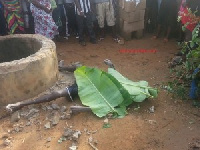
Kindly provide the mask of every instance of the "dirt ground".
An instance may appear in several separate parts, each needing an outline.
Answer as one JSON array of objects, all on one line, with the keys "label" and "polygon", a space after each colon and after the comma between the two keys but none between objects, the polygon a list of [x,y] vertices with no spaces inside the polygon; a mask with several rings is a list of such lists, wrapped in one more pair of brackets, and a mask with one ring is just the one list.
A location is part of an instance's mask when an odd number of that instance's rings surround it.
[{"label": "dirt ground", "polygon": [[[109,36],[103,41],[95,45],[88,43],[86,47],[81,47],[75,39],[70,39],[63,43],[57,43],[57,52],[59,60],[64,59],[66,64],[78,61],[87,66],[94,66],[106,70],[107,66],[103,64],[103,60],[107,58],[112,60],[115,65],[117,70],[130,79],[135,81],[142,80],[148,81],[151,86],[159,88],[159,95],[157,99],[149,99],[140,104],[140,109],[137,109],[138,106],[133,105],[129,107],[127,116],[121,119],[108,119],[111,126],[110,128],[103,128],[104,120],[106,118],[99,118],[90,112],[73,114],[70,119],[64,120],[60,120],[58,124],[48,129],[44,128],[46,114],[42,109],[42,105],[36,105],[32,107],[39,109],[40,112],[31,125],[23,127],[23,130],[18,132],[11,132],[14,127],[20,124],[26,124],[27,120],[23,118],[16,123],[11,123],[10,118],[6,118],[0,121],[0,135],[7,134],[7,136],[11,142],[7,147],[3,144],[5,139],[0,136],[0,149],[4,150],[8,149],[15,150],[43,150],[47,149],[54,150],[66,150],[72,145],[72,141],[69,140],[58,143],[59,138],[63,135],[64,129],[70,126],[75,130],[80,130],[82,134],[78,140],[78,150],[90,150],[94,149],[88,144],[88,139],[91,135],[97,142],[96,147],[100,150],[196,150],[200,149],[200,118],[199,109],[193,107],[191,101],[182,101],[177,99],[173,99],[171,95],[167,93],[164,89],[160,88],[164,83],[170,80],[169,75],[168,62],[178,50],[175,40],[172,40],[167,43],[163,43],[163,39],[151,40],[149,35],[147,35],[143,38],[138,40],[134,39],[125,43],[124,45],[120,45],[114,42]],[[127,49],[131,50],[138,49],[144,49],[148,50],[153,49],[157,51],[156,53],[119,53],[120,49]],[[68,106],[80,103],[78,98],[73,102],[69,102],[64,98],[60,98],[53,102],[61,106]],[[155,113],[149,113],[149,108],[153,106],[155,107]],[[51,137],[51,141],[47,139]],[[86,130],[90,131],[90,135],[87,131]]]}]

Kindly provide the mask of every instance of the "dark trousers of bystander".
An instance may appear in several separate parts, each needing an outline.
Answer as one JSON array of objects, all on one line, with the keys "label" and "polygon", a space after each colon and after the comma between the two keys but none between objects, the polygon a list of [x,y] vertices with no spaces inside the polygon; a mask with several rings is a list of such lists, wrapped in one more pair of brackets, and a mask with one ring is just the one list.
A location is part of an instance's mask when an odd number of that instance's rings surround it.
[{"label": "dark trousers of bystander", "polygon": [[4,17],[3,9],[1,7],[0,10],[0,35],[6,35],[7,33],[6,25],[6,21]]},{"label": "dark trousers of bystander", "polygon": [[65,3],[64,6],[66,11],[66,15],[68,20],[68,26],[69,32],[71,35],[72,32],[76,34],[78,31],[77,23],[76,22],[75,7],[74,3]]},{"label": "dark trousers of bystander", "polygon": [[78,26],[79,36],[79,42],[85,41],[84,38],[84,27],[86,24],[86,28],[87,27],[90,38],[91,43],[92,41],[96,41],[95,34],[93,28],[93,24],[91,12],[89,12],[84,15],[86,16],[82,16],[78,15],[76,17]]}]

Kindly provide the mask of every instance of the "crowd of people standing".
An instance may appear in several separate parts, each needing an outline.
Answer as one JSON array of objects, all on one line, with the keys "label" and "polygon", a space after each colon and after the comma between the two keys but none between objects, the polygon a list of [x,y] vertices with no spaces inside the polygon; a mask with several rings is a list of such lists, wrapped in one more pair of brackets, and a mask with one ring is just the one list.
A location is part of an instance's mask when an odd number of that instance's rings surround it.
[{"label": "crowd of people standing", "polygon": [[85,46],[86,44],[84,36],[84,31],[86,27],[90,38],[90,42],[93,44],[97,43],[96,35],[94,30],[95,24],[101,29],[101,33],[100,40],[103,40],[105,36],[104,31],[105,19],[108,26],[112,27],[112,35],[115,41],[117,37],[116,35],[115,24],[116,24],[114,0],[0,0],[0,35],[26,33],[33,34],[31,33],[40,34],[51,39],[59,40],[63,38],[68,39],[68,37],[74,35],[78,38],[81,45]]},{"label": "crowd of people standing", "polygon": [[[0,35],[24,33],[34,34],[33,33],[44,35],[48,38],[58,40],[63,38],[67,39],[71,36],[74,36],[79,39],[79,43],[84,46],[86,45],[86,41],[84,37],[85,29],[87,29],[91,44],[95,44],[105,38],[105,25],[109,26],[112,34],[112,38],[116,41],[118,40],[116,29],[116,14],[118,0],[0,0]],[[186,10],[183,8],[191,8],[193,12],[198,9],[196,15],[199,15],[200,11],[200,0],[147,0],[146,16],[145,19],[146,28],[151,27],[147,30],[156,30],[156,34],[153,38],[155,39],[159,37],[162,30],[166,30],[164,40],[168,41],[169,38],[172,31],[177,25],[177,17],[179,14],[178,12]],[[97,27],[99,31],[99,35],[97,39],[96,31]]]}]

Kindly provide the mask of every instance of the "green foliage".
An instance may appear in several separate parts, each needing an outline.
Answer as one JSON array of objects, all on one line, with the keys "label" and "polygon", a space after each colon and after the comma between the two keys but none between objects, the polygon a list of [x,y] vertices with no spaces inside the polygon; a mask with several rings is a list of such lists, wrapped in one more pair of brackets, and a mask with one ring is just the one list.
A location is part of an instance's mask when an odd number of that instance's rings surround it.
[{"label": "green foliage", "polygon": [[[173,75],[173,81],[168,83],[168,91],[172,92],[174,95],[178,97],[183,99],[187,99],[189,94],[189,89],[192,79],[196,78],[197,77],[197,73],[196,75],[193,75],[193,73],[196,68],[200,68],[200,44],[199,31],[200,25],[198,24],[195,28],[192,33],[192,39],[191,41],[182,43],[182,53],[184,54],[185,58],[184,57],[185,61],[181,64],[183,65],[178,66],[172,70],[171,71]],[[198,85],[199,90],[200,89],[200,85]],[[187,26],[187,24],[183,26]]]},{"label": "green foliage", "polygon": [[102,117],[107,115],[109,113],[113,113],[113,115],[118,117],[120,118],[125,116],[127,112],[126,111],[126,107],[133,103],[134,102],[141,102],[145,100],[146,98],[150,98],[157,97],[157,89],[152,88],[148,87],[148,83],[146,81],[134,82],[128,79],[123,76],[118,72],[116,70],[112,69],[109,68],[108,73],[103,71],[96,68],[89,68],[85,66],[81,66],[83,67],[78,68],[75,72],[76,81],[78,86],[78,93],[83,105],[89,106],[92,110],[98,117]]}]

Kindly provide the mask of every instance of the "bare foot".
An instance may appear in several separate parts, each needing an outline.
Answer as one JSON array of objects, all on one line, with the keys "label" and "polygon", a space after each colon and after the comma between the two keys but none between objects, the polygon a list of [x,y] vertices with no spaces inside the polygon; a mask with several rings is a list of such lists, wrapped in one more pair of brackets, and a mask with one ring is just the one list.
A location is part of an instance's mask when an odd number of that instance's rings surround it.
[{"label": "bare foot", "polygon": [[168,38],[164,38],[164,41],[165,43],[168,42]]}]

